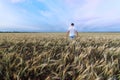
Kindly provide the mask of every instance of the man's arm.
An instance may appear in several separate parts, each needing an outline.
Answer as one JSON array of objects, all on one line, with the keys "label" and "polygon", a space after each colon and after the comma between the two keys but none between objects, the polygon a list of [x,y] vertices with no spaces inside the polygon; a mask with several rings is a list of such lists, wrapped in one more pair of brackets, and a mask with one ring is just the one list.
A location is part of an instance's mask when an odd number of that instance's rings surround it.
[{"label": "man's arm", "polygon": [[71,31],[67,31],[67,33],[66,37],[70,36],[69,35],[69,32]]},{"label": "man's arm", "polygon": [[77,36],[78,38],[78,33],[79,32],[75,31]]}]

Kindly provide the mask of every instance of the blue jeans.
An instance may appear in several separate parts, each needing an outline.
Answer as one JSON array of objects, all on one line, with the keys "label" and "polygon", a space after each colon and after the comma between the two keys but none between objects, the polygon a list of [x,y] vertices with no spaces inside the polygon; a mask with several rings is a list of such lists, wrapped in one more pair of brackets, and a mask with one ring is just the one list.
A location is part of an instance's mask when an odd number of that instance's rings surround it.
[{"label": "blue jeans", "polygon": [[75,38],[74,34],[73,36],[68,36],[71,38],[69,39],[74,39]]}]

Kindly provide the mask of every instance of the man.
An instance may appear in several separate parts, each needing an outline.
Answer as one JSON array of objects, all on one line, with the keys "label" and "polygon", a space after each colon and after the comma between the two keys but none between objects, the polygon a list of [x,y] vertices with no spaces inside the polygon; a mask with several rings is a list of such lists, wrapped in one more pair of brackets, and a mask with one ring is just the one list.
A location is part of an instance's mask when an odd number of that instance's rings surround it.
[{"label": "man", "polygon": [[74,23],[71,23],[71,25],[68,30],[67,33],[67,37],[69,34],[70,39],[73,39],[77,37],[78,35],[78,33],[74,26]]}]

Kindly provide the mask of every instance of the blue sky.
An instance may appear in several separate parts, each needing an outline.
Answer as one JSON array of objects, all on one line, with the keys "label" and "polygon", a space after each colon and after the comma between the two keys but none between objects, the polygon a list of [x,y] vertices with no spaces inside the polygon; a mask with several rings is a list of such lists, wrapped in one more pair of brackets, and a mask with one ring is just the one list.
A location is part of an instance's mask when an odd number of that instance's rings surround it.
[{"label": "blue sky", "polygon": [[20,31],[45,32],[62,32],[67,31],[68,27],[69,27],[71,22],[75,23],[75,25],[78,30],[79,31],[84,32],[91,31],[120,31],[120,4],[120,0],[0,0],[0,31]]}]

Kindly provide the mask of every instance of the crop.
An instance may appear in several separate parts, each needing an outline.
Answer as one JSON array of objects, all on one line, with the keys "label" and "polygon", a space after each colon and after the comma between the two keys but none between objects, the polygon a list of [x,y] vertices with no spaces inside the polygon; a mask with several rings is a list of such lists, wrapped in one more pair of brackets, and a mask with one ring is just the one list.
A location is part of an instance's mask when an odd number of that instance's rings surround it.
[{"label": "crop", "polygon": [[79,33],[79,37],[73,40],[71,40],[67,38],[65,38],[65,33],[1,33],[0,36],[0,80],[120,80],[120,40],[119,33]]}]

